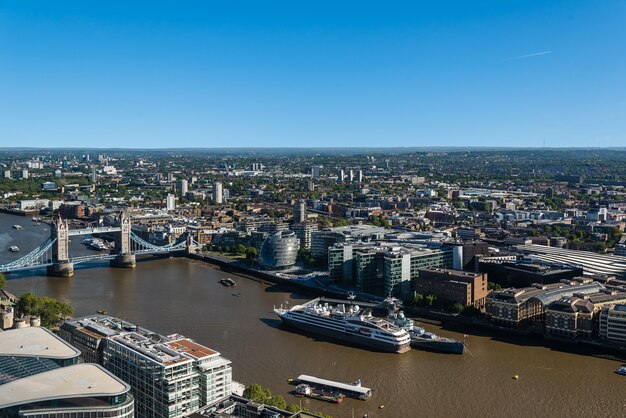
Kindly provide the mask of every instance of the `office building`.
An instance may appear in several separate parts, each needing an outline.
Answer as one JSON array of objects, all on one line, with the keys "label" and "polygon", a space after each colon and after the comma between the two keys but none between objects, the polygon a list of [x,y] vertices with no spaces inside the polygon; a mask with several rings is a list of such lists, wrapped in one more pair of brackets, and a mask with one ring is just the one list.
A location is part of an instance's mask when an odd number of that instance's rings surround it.
[{"label": "office building", "polygon": [[223,190],[222,183],[220,182],[214,182],[213,185],[212,196],[212,200],[217,204],[222,204],[223,202]]},{"label": "office building", "polygon": [[453,254],[450,249],[429,248],[425,245],[413,244],[400,245],[393,243],[377,242],[379,243],[338,243],[328,249],[328,261],[329,275],[332,281],[355,286],[360,291],[381,296],[404,296],[409,294],[411,290],[411,280],[419,276],[420,270],[429,267],[435,267],[452,268]]},{"label": "office building", "polygon": [[80,351],[45,328],[37,327],[27,327],[0,332],[0,418],[26,417],[39,418],[93,417],[134,418],[134,400],[129,391],[129,386],[99,366],[91,364],[80,364]]},{"label": "office building", "polygon": [[134,399],[130,392],[130,386],[98,365],[94,364],[77,364],[66,367],[49,370],[15,380],[0,386],[0,418],[103,418],[135,418]]},{"label": "office building", "polygon": [[492,322],[503,326],[516,327],[526,324],[544,324],[546,309],[548,305],[562,298],[601,292],[605,287],[600,283],[594,282],[589,279],[578,278],[570,281],[564,280],[558,283],[543,285],[538,284],[534,286],[523,288],[511,288],[499,291],[493,291],[487,296],[486,311]]},{"label": "office building", "polygon": [[322,230],[312,232],[311,255],[318,258],[326,258],[328,254],[328,248],[336,243],[355,242],[367,242],[382,239],[387,231],[382,227],[378,227],[370,225],[350,225],[350,226],[330,228],[326,228]]},{"label": "office building", "polygon": [[601,311],[599,319],[599,337],[604,340],[615,343],[622,344],[626,344],[626,304],[624,303],[606,306]]},{"label": "office building", "polygon": [[432,295],[445,300],[463,305],[471,305],[480,309],[484,309],[488,292],[488,285],[487,274],[440,268],[435,267],[419,270],[419,276],[412,280],[413,290],[424,295]]},{"label": "office building", "polygon": [[46,371],[79,363],[81,352],[58,337],[46,328],[31,326],[0,332],[0,385],[25,377]]},{"label": "office building", "polygon": [[302,201],[300,202],[294,206],[293,213],[293,218],[294,222],[298,223],[302,223],[306,222],[307,218],[307,211],[306,202]]},{"label": "office building", "polygon": [[313,179],[317,179],[320,178],[320,175],[322,167],[320,166],[314,166],[312,167],[311,168],[311,176]]},{"label": "office building", "polygon": [[178,192],[180,197],[185,197],[189,190],[188,187],[188,180],[186,179],[180,179],[178,183]]},{"label": "office building", "polygon": [[569,338],[573,339],[580,338],[592,338],[598,329],[599,315],[604,306],[626,303],[626,293],[615,290],[603,289],[601,292],[589,294],[575,294],[571,297],[565,297],[550,304],[546,308],[545,331],[547,335],[563,338]]},{"label": "office building", "polygon": [[208,405],[216,404],[230,395],[232,378],[231,363],[217,352],[178,334],[162,335],[116,318],[103,315],[96,315],[64,322],[58,334],[64,339],[82,350],[86,358],[95,359],[114,375],[130,384],[135,401],[135,406],[138,417],[148,416],[158,418],[181,418],[191,414]]},{"label": "office building", "polygon": [[570,264],[550,263],[532,260],[500,260],[496,257],[478,257],[478,271],[489,274],[490,281],[498,284],[503,287],[528,287],[534,284],[546,284],[557,283],[563,280],[570,280],[583,275],[584,271],[582,267]]},{"label": "office building", "polygon": [[357,182],[361,183],[363,180],[363,173],[361,169],[358,169],[355,174],[355,178],[356,182]]},{"label": "office building", "polygon": [[280,231],[271,235],[263,242],[259,255],[259,264],[266,269],[276,270],[289,268],[294,266],[300,246],[298,239],[293,231]]},{"label": "office building", "polygon": [[311,250],[312,236],[313,232],[318,230],[318,226],[317,223],[296,223],[291,226],[291,230],[293,230],[300,243],[300,248],[307,250]]},{"label": "office building", "polygon": [[337,175],[337,181],[340,182],[344,182],[345,180],[345,171],[343,169],[339,169]]}]

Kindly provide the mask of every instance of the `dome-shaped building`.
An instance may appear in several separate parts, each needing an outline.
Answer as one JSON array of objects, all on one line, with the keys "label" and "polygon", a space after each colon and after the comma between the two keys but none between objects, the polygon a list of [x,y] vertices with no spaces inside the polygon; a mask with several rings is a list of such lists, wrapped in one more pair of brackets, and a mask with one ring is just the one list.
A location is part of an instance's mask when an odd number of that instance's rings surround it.
[{"label": "dome-shaped building", "polygon": [[294,266],[299,248],[299,240],[293,231],[280,231],[266,238],[261,247],[259,258],[259,264],[266,269],[285,269]]}]

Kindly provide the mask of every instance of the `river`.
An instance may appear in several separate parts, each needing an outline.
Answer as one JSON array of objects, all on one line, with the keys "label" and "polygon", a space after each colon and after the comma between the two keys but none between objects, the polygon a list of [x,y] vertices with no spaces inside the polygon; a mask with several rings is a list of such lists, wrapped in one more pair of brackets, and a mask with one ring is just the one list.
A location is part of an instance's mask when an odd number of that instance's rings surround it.
[{"label": "river", "polygon": [[[219,351],[233,362],[234,379],[245,384],[258,383],[285,397],[288,402],[300,403],[300,399],[288,394],[293,388],[286,380],[305,374],[346,382],[360,378],[365,386],[373,388],[375,393],[367,402],[348,399],[338,406],[304,398],[301,405],[338,417],[360,417],[367,411],[370,417],[531,416],[571,417],[576,416],[623,416],[626,405],[625,389],[626,378],[613,373],[620,362],[578,353],[560,351],[545,347],[532,340],[491,337],[483,333],[470,334],[465,338],[471,353],[462,356],[431,353],[414,350],[401,355],[379,353],[320,340],[283,329],[272,311],[273,306],[307,300],[310,296],[225,273],[207,264],[182,258],[140,261],[135,269],[113,269],[103,264],[77,267],[74,278],[47,278],[42,271],[9,275],[8,290],[19,295],[28,292],[55,297],[71,304],[77,317],[101,310],[164,334],[178,332]],[[48,225],[36,225],[29,219],[0,213],[0,264],[25,254],[46,238]],[[462,339],[463,334],[433,325],[421,323],[430,331]],[[77,237],[71,244],[71,254],[90,254]],[[239,284],[234,288],[223,287],[217,280],[232,276]],[[8,252],[9,245],[19,245],[19,255]],[[18,223],[25,228],[19,232],[10,227]]]}]

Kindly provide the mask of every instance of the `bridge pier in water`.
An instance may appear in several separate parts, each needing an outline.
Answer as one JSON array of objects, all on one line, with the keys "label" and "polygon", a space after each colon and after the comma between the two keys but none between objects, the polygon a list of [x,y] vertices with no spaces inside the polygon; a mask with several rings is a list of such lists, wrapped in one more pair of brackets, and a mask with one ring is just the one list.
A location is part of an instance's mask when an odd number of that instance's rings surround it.
[{"label": "bridge pier in water", "polygon": [[[136,268],[136,255],[147,254],[170,256],[175,252],[193,254],[198,252],[198,243],[189,232],[182,236],[175,242],[160,246],[146,241],[133,233],[130,216],[125,212],[120,212],[120,226],[90,226],[80,229],[69,229],[68,221],[57,215],[53,218],[50,229],[50,237],[36,248],[21,258],[0,266],[0,272],[9,272],[27,270],[47,266],[47,276],[62,277],[73,277],[75,264],[96,260],[106,259],[110,260],[110,266],[124,268]],[[115,240],[115,249],[109,253],[102,255],[92,255],[71,257],[69,253],[69,242],[71,236],[94,235],[113,232],[119,232]]]},{"label": "bridge pier in water", "polygon": [[72,277],[74,274],[74,266],[72,262],[57,262],[47,267],[47,275],[55,277]]},{"label": "bridge pier in water", "polygon": [[119,254],[114,259],[110,260],[110,266],[114,267],[123,268],[136,268],[136,256],[133,254]]}]

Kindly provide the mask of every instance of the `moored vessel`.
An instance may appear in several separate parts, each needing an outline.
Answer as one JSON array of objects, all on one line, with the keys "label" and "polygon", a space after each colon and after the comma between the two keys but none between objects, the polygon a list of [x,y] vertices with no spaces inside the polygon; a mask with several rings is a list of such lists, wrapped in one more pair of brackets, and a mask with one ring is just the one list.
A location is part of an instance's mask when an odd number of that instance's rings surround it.
[{"label": "moored vessel", "polygon": [[304,304],[286,308],[281,307],[273,310],[284,323],[309,333],[316,334],[349,343],[372,348],[376,350],[388,352],[403,353],[410,350],[410,337],[407,331],[402,329],[385,319],[373,317],[371,313],[371,307],[376,306],[370,304],[362,307],[358,305],[356,301],[320,298],[316,298]]},{"label": "moored vessel", "polygon": [[327,391],[316,389],[305,383],[300,383],[296,388],[294,392],[296,396],[303,396],[332,403],[340,403],[344,400],[345,396],[344,394],[331,391]]},{"label": "moored vessel", "polygon": [[620,366],[615,372],[615,373],[626,376],[626,366]]},{"label": "moored vessel", "polygon": [[10,252],[18,252],[20,251],[19,247],[15,246],[10,246],[9,249]]},{"label": "moored vessel", "polygon": [[101,240],[97,239],[93,239],[87,246],[92,249],[99,251],[103,251],[108,249],[108,246]]},{"label": "moored vessel", "polygon": [[431,332],[428,332],[423,328],[416,326],[413,320],[406,317],[400,309],[401,302],[393,298],[388,298],[383,302],[388,311],[388,319],[396,325],[409,333],[411,338],[411,347],[413,348],[444,353],[457,354],[463,354],[465,350],[465,342],[441,336]]},{"label": "moored vessel", "polygon": [[21,230],[24,228],[20,225],[16,224],[17,225],[13,225],[12,228],[17,230]]},{"label": "moored vessel", "polygon": [[308,375],[301,375],[296,379],[306,386],[322,391],[326,394],[341,394],[341,395],[357,399],[364,400],[368,399],[372,394],[372,389],[361,385],[360,379],[351,384],[324,379]]},{"label": "moored vessel", "polygon": [[233,279],[229,278],[224,278],[226,279],[221,279],[219,282],[223,285],[228,287],[237,285],[236,284],[236,283]]}]

